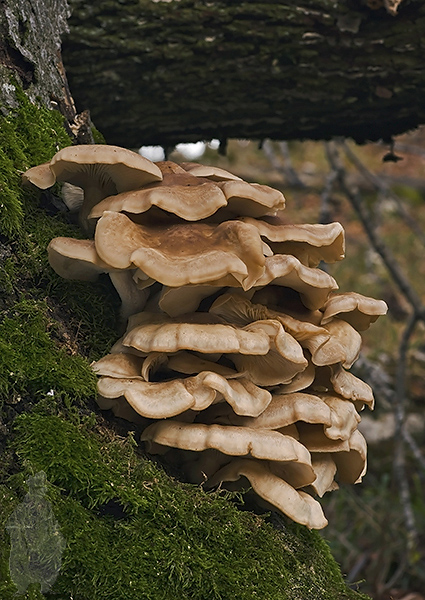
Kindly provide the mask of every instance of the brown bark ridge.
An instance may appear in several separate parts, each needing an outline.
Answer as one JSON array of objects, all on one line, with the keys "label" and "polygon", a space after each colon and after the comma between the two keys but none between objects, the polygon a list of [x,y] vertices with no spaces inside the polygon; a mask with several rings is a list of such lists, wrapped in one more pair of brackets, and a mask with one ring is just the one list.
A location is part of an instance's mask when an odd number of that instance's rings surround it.
[{"label": "brown bark ridge", "polygon": [[100,124],[108,142],[135,147],[144,144],[171,146],[178,142],[215,138],[328,139],[333,136],[349,136],[359,141],[385,139],[425,122],[425,3],[420,0],[339,0],[317,0],[261,2],[257,0],[228,1],[210,0],[98,0],[91,4],[84,0],[71,0],[70,34],[65,37],[63,50],[65,66],[79,110],[90,108],[94,121]]},{"label": "brown bark ridge", "polygon": [[60,53],[61,36],[67,29],[67,21],[69,10],[66,0],[0,0],[0,106],[3,113],[17,106],[14,82],[24,89],[29,98],[40,102],[47,106],[58,106],[71,122],[75,116],[75,110],[68,87]]}]

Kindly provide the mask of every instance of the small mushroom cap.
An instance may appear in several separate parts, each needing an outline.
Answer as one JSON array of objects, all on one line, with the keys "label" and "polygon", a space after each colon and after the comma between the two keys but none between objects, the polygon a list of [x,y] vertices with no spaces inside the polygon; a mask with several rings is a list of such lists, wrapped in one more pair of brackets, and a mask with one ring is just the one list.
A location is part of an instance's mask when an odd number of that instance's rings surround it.
[{"label": "small mushroom cap", "polygon": [[216,425],[207,425],[199,423],[184,423],[174,420],[155,422],[145,430],[141,437],[142,441],[152,441],[158,444],[178,448],[196,451],[201,451],[212,448],[231,456],[251,456],[258,459],[285,462],[293,461],[311,465],[310,453],[296,439],[273,431],[251,430],[245,427],[239,427]]},{"label": "small mushroom cap", "polygon": [[323,453],[320,454],[312,453],[312,466],[316,476],[316,478],[310,487],[316,493],[321,497],[328,491],[332,491],[338,488],[338,486],[334,480],[337,469],[335,462],[331,454]]},{"label": "small mushroom cap", "polygon": [[59,151],[50,162],[50,168],[57,181],[65,181],[84,188],[89,184],[93,185],[95,178],[99,183],[99,187],[103,187],[106,191],[112,187],[111,194],[141,187],[154,181],[162,180],[162,174],[159,168],[153,163],[139,154],[124,148],[100,144],[98,145],[91,145],[69,146]]},{"label": "small mushroom cap", "polygon": [[229,208],[235,215],[245,215],[253,217],[257,217],[276,212],[285,208],[285,198],[281,192],[266,185],[252,184],[242,181],[231,180],[231,181],[217,182],[224,194],[228,202]]},{"label": "small mushroom cap", "polygon": [[256,226],[261,236],[267,239],[274,254],[290,254],[299,259],[301,263],[309,267],[317,267],[321,261],[332,263],[342,260],[345,255],[345,240],[343,226],[337,222],[328,224],[300,225],[271,224],[263,220],[256,220],[245,216],[242,221]]},{"label": "small mushroom cap", "polygon": [[209,165],[202,165],[198,163],[188,162],[184,162],[179,165],[186,171],[198,177],[206,178],[212,181],[224,181],[233,180],[242,181],[241,178],[221,168],[215,166]]},{"label": "small mushroom cap", "polygon": [[331,410],[331,427],[324,427],[325,435],[331,439],[337,440],[339,439],[343,440],[350,439],[351,436],[356,429],[361,419],[353,403],[347,400],[332,394],[317,394]]},{"label": "small mushroom cap", "polygon": [[143,380],[141,371],[143,362],[143,358],[131,354],[119,353],[114,354],[109,354],[103,357],[91,365],[93,370],[96,374],[112,378],[130,378]]},{"label": "small mushroom cap", "polygon": [[121,213],[105,212],[97,224],[95,236],[96,249],[103,260],[115,268],[137,267],[147,275],[165,285],[176,287],[188,284],[208,283],[229,274],[233,275],[244,287],[249,288],[263,272],[265,259],[262,250],[262,243],[255,228],[237,221],[227,221],[216,226],[198,223],[167,226],[147,227],[133,223],[130,219]]},{"label": "small mushroom cap", "polygon": [[336,455],[339,452],[350,452],[350,440],[334,439],[327,437],[322,426],[315,424],[311,424],[300,421],[296,424],[299,435],[299,441],[308,449],[310,453],[321,453],[328,452]]},{"label": "small mushroom cap", "polygon": [[255,283],[256,288],[266,286],[272,283],[275,285],[288,287],[299,292],[303,303],[309,310],[315,310],[321,307],[324,303],[332,290],[339,289],[335,279],[323,271],[316,268],[315,269],[304,266],[298,259],[290,255],[276,255],[265,258],[264,273]]},{"label": "small mushroom cap", "polygon": [[335,318],[323,327],[329,332],[330,336],[329,340],[325,341],[314,353],[312,360],[315,365],[322,366],[338,363],[342,363],[345,367],[350,368],[357,359],[360,352],[362,341],[360,334],[348,323],[340,319]]},{"label": "small mushroom cap", "polygon": [[163,286],[158,303],[161,310],[172,317],[178,316],[186,313],[195,312],[198,308],[202,300],[207,297],[213,295],[221,289],[221,286],[199,285],[188,285],[180,287],[175,287],[171,288],[167,286]]},{"label": "small mushroom cap", "polygon": [[89,281],[93,281],[97,279],[100,274],[113,270],[108,264],[101,260],[96,251],[94,241],[90,240],[82,240],[71,238],[59,237],[52,240],[48,247],[48,252],[49,262],[51,266],[57,274],[66,279]]},{"label": "small mushroom cap", "polygon": [[56,182],[56,178],[50,168],[50,163],[45,163],[33,167],[27,170],[22,176],[23,183],[31,183],[40,189],[46,189],[53,186]]},{"label": "small mushroom cap", "polygon": [[221,189],[211,181],[204,179],[200,179],[188,173],[184,172],[176,174],[164,174],[162,181],[144,188],[125,192],[106,198],[94,206],[88,218],[100,218],[105,211],[112,211],[139,214],[148,211],[152,206],[156,206],[187,221],[196,221],[207,218],[213,214],[221,207],[227,205],[227,201]]},{"label": "small mushroom cap", "polygon": [[[303,347],[307,348],[313,356],[318,349],[326,342],[328,341],[331,335],[325,328],[317,326],[306,321],[301,321],[283,313],[272,310],[261,304],[253,304],[239,293],[226,293],[218,297],[214,302],[209,310],[209,312],[217,315],[229,322],[243,326],[255,320],[264,319],[274,319],[280,322],[283,326],[286,332],[290,335]],[[341,350],[337,359],[341,356]]]},{"label": "small mushroom cap", "polygon": [[319,503],[306,493],[295,489],[279,477],[271,472],[267,465],[254,460],[240,459],[233,461],[218,471],[211,481],[212,487],[224,481],[235,481],[242,477],[246,477],[256,494],[296,522],[305,525],[311,529],[321,529],[328,524]]},{"label": "small mushroom cap", "polygon": [[374,322],[378,319],[378,317],[387,313],[388,307],[384,301],[364,296],[354,292],[332,295],[326,302],[322,308],[323,312],[322,325],[332,322],[333,317],[337,316],[348,323],[359,331],[364,331]]},{"label": "small mushroom cap", "polygon": [[316,369],[316,376],[314,381],[311,386],[311,390],[315,393],[328,392],[332,393],[332,391],[343,398],[350,400],[361,410],[365,403],[372,411],[374,404],[374,398],[372,390],[369,385],[346,370],[339,364],[336,364],[325,367]]},{"label": "small mushroom cap", "polygon": [[365,439],[359,431],[355,429],[349,440],[349,447],[348,451],[338,452],[332,455],[337,467],[337,473],[338,481],[345,483],[359,483],[366,472],[367,468],[367,447]]}]

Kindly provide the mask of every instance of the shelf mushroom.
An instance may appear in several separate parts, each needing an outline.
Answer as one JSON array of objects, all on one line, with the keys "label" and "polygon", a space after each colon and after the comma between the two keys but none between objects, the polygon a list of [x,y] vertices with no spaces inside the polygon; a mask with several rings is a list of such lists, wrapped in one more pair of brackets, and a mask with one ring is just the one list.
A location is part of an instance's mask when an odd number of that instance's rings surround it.
[{"label": "shelf mushroom", "polygon": [[49,244],[49,263],[64,278],[90,281],[107,272],[123,301],[122,311],[128,322],[124,336],[92,367],[98,376],[99,405],[120,417],[136,421],[144,430],[141,437],[149,451],[164,454],[165,460],[181,465],[189,480],[209,486],[248,484],[263,501],[307,527],[321,529],[327,522],[316,497],[338,488],[338,482],[359,482],[366,469],[366,444],[358,429],[361,408],[374,405],[371,387],[348,371],[359,355],[362,331],[387,311],[385,303],[356,293],[335,293],[339,286],[332,276],[320,268],[321,261],[333,263],[345,257],[344,231],[340,223],[294,225],[283,221],[281,212],[286,205],[282,193],[267,186],[248,183],[222,169],[190,163],[177,164],[167,161],[155,164],[130,151],[107,145],[64,148],[50,162],[25,172],[24,180],[44,189],[61,180],[84,188],[84,200],[79,221],[94,238],[89,240],[57,238]]}]

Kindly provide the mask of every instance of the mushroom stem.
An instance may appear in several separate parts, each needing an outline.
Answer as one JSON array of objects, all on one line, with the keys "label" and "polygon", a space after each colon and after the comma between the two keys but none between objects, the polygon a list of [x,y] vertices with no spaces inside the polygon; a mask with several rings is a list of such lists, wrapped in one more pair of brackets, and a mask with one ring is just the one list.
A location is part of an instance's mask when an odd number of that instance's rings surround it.
[{"label": "mushroom stem", "polygon": [[120,311],[120,317],[124,326],[130,315],[138,313],[142,311],[146,304],[149,293],[146,289],[142,290],[138,289],[132,277],[133,273],[131,270],[125,270],[121,271],[112,271],[108,273],[112,282],[121,299],[122,303]]}]

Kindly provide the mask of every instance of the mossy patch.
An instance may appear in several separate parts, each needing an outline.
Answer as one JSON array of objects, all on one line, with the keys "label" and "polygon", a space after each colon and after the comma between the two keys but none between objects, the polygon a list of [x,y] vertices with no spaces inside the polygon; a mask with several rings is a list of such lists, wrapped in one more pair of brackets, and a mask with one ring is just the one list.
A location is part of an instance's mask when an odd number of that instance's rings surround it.
[{"label": "mossy patch", "polygon": [[[237,506],[221,493],[206,494],[199,488],[178,483],[156,466],[139,455],[132,437],[125,440],[113,439],[110,433],[93,432],[89,426],[67,422],[55,415],[48,416],[35,413],[17,418],[14,447],[23,468],[18,476],[11,477],[3,495],[3,519],[17,503],[23,492],[23,478],[44,469],[50,483],[49,498],[67,544],[59,577],[46,599],[60,598],[70,594],[77,600],[206,599],[251,598],[293,600],[298,599],[333,600],[363,597],[347,589],[325,543],[318,534],[284,519],[284,532],[278,532],[261,517],[238,510]],[[12,588],[7,580],[0,587],[4,600],[11,598]]]}]

